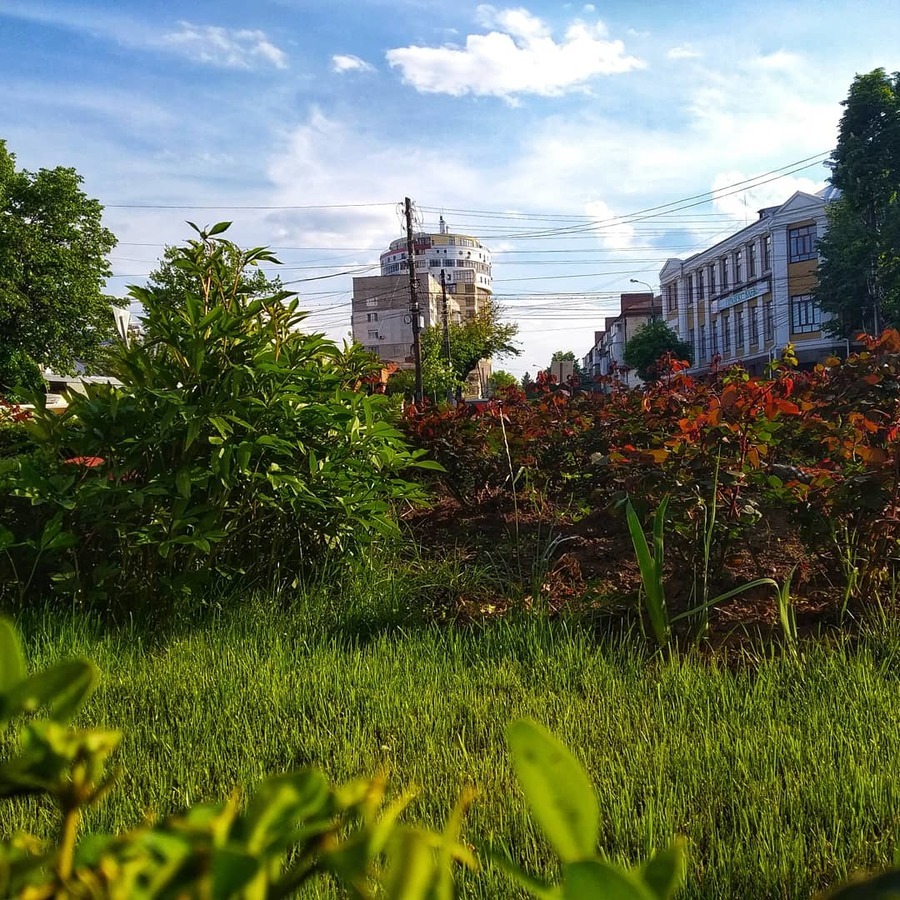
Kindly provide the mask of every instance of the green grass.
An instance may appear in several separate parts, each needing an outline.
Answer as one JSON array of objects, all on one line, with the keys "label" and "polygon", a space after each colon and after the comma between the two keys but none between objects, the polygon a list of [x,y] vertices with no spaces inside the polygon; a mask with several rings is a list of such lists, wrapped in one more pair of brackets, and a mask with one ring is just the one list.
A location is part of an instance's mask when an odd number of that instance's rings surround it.
[{"label": "green grass", "polygon": [[[400,574],[373,572],[328,594],[314,588],[289,608],[255,599],[218,613],[208,611],[156,636],[133,627],[110,631],[84,617],[37,613],[22,619],[28,654],[35,668],[75,654],[94,659],[105,675],[81,722],[123,728],[122,783],[89,821],[90,828],[117,829],[138,823],[151,809],[164,814],[201,800],[225,796],[235,784],[253,787],[265,774],[313,764],[338,781],[386,767],[396,788],[414,783],[423,789],[411,812],[435,825],[443,821],[464,785],[475,784],[480,794],[467,820],[468,838],[506,850],[534,872],[549,872],[547,848],[529,821],[505,751],[502,731],[509,721],[524,714],[542,722],[563,738],[586,765],[596,785],[603,815],[600,846],[613,857],[634,861],[681,833],[689,839],[690,871],[684,897],[805,897],[858,868],[885,865],[900,842],[900,785],[895,774],[900,755],[900,634],[873,629],[859,640],[802,645],[799,661],[775,655],[731,668],[698,655],[650,656],[636,638],[598,638],[577,624],[516,617],[480,629],[397,624],[409,620],[409,585]],[[37,803],[0,806],[0,834],[22,826],[46,831],[53,815]],[[462,881],[463,897],[516,897],[500,872],[489,868]]]}]

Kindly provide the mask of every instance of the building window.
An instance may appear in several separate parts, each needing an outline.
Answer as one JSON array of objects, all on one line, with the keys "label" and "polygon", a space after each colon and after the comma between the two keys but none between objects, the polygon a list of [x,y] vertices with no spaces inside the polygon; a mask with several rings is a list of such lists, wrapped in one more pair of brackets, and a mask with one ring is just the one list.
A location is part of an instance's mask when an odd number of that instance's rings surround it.
[{"label": "building window", "polygon": [[695,329],[691,328],[688,334],[688,342],[695,361],[697,360]]},{"label": "building window", "polygon": [[774,340],[774,321],[773,304],[770,302],[764,304],[764,334],[766,343]]},{"label": "building window", "polygon": [[791,296],[791,331],[795,334],[810,333],[821,330],[820,311],[811,294]]},{"label": "building window", "polygon": [[700,324],[699,329],[699,336],[700,334],[699,345],[697,351],[697,357],[695,361],[698,364],[706,359],[706,328],[705,324]]},{"label": "building window", "polygon": [[366,305],[369,307],[377,306],[378,302],[377,298],[373,297],[368,297],[370,298],[366,298]]},{"label": "building window", "polygon": [[711,325],[711,355],[714,356],[718,354],[718,321],[714,319]]},{"label": "building window", "polygon": [[366,318],[367,322],[378,322],[378,312],[371,312],[366,314]]},{"label": "building window", "polygon": [[735,346],[737,351],[743,350],[745,345],[744,328],[744,314],[743,310],[737,310],[734,315],[735,331]]},{"label": "building window", "polygon": [[728,264],[727,257],[723,257],[720,261],[720,290],[724,292],[728,289],[728,285],[729,281],[728,276]]},{"label": "building window", "polygon": [[377,355],[379,354],[380,346],[378,345],[366,345],[365,350],[373,354]]},{"label": "building window", "polygon": [[693,275],[691,274],[687,276],[685,283],[686,287],[686,301],[687,305],[692,305],[694,301],[694,297],[693,293],[694,289],[694,282]]},{"label": "building window", "polygon": [[794,262],[815,259],[816,255],[815,245],[816,241],[816,224],[803,226],[789,229],[789,261]]},{"label": "building window", "polygon": [[735,285],[740,285],[743,281],[743,249],[738,249],[734,254],[734,263]]},{"label": "building window", "polygon": [[757,273],[757,248],[755,242],[752,242],[747,245],[747,269],[748,279],[752,279],[756,277]]},{"label": "building window", "polygon": [[723,351],[725,355],[729,354],[731,351],[731,338],[729,317],[726,315],[721,318],[722,323],[723,341]]},{"label": "building window", "polygon": [[705,298],[705,278],[704,271],[702,268],[697,271],[697,286],[698,300],[703,301]]},{"label": "building window", "polygon": [[709,288],[710,296],[713,296],[716,292],[716,268],[715,264],[709,265]]},{"label": "building window", "polygon": [[674,312],[677,308],[676,285],[675,283],[671,283],[665,286],[666,308],[666,312],[669,313]]},{"label": "building window", "polygon": [[755,347],[759,346],[759,307],[753,307],[750,311],[750,340],[751,346]]},{"label": "building window", "polygon": [[772,239],[772,235],[768,234],[764,236],[763,243],[763,271],[767,272],[771,270],[771,261]]},{"label": "building window", "polygon": [[379,339],[379,334],[377,329],[368,329],[368,337],[371,339]]}]

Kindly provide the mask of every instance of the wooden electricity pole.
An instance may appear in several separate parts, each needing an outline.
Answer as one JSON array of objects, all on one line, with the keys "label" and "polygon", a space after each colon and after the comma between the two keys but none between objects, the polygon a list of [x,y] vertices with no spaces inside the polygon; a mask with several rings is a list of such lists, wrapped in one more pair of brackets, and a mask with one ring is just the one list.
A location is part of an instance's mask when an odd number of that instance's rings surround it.
[{"label": "wooden electricity pole", "polygon": [[446,287],[445,270],[442,268],[440,272],[440,279],[442,294],[443,326],[443,330],[446,358],[448,363],[450,363],[451,357],[449,323],[449,305]]},{"label": "wooden electricity pole", "polygon": [[409,197],[405,197],[405,212],[407,239],[407,258],[410,288],[410,315],[413,343],[413,353],[415,369],[415,402],[420,405],[423,400],[423,388],[422,365],[420,337],[420,318],[412,225],[412,203]]}]

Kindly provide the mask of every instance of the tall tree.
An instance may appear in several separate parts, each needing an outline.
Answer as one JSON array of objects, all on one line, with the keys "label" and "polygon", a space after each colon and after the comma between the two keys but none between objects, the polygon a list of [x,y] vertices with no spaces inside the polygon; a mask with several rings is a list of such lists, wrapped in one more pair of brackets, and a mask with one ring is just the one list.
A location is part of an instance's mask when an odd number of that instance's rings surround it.
[{"label": "tall tree", "polygon": [[624,361],[630,368],[634,368],[641,379],[645,381],[655,381],[661,376],[658,366],[659,360],[669,352],[677,359],[693,362],[693,349],[689,343],[681,340],[676,333],[660,319],[646,323],[638,328],[627,342],[624,349]]},{"label": "tall tree", "polygon": [[819,243],[821,259],[816,297],[821,307],[837,316],[828,328],[837,335],[852,336],[862,329],[872,331],[900,322],[900,73],[888,74],[880,68],[854,79],[844,106],[837,145],[831,159],[831,182],[842,194],[827,207],[828,230]]},{"label": "tall tree", "polygon": [[519,355],[519,350],[513,341],[519,329],[517,325],[502,321],[502,310],[494,304],[488,304],[474,320],[450,326],[450,360],[446,360],[446,352],[442,329],[437,327],[427,329],[422,335],[423,375],[426,393],[430,395],[444,396],[448,390],[459,394],[469,376],[475,369],[481,359],[489,359],[499,356]]},{"label": "tall tree", "polygon": [[73,168],[42,169],[35,173],[16,169],[15,158],[0,139],[0,390],[8,390],[19,385],[32,386],[39,381],[39,364],[45,364],[62,371],[72,371],[77,360],[90,365],[98,356],[104,343],[114,335],[113,305],[116,301],[103,293],[104,281],[111,273],[107,257],[117,240],[101,223],[102,206],[80,189],[82,179]]}]

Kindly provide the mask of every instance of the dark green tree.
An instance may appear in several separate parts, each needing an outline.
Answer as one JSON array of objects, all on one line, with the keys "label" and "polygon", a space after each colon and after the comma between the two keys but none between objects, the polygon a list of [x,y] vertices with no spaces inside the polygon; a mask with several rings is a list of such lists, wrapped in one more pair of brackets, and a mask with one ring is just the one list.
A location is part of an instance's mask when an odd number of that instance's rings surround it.
[{"label": "dark green tree", "polygon": [[503,370],[497,370],[492,373],[490,380],[491,388],[495,393],[509,387],[518,386],[518,379],[510,373]]},{"label": "dark green tree", "polygon": [[448,390],[459,395],[469,376],[475,369],[481,359],[519,355],[519,350],[513,341],[518,332],[518,325],[502,321],[502,311],[494,304],[488,304],[475,319],[456,325],[450,325],[450,359],[447,361],[443,329],[438,327],[430,328],[422,332],[423,379],[426,395],[444,397]]},{"label": "dark green tree", "polygon": [[105,342],[114,336],[113,304],[120,302],[103,293],[104,281],[111,273],[107,257],[117,240],[101,223],[102,206],[80,189],[82,179],[73,168],[42,169],[35,173],[16,169],[15,158],[0,139],[0,391],[40,384],[39,365],[44,364],[66,373],[73,370],[77,360],[90,366],[98,357]]},{"label": "dark green tree", "polygon": [[900,323],[900,72],[889,75],[880,68],[854,79],[844,106],[837,145],[831,159],[831,182],[842,194],[827,207],[828,229],[817,246],[821,257],[816,298],[822,309],[837,316],[827,327],[832,333],[852,337],[861,330],[878,331],[887,325]]},{"label": "dark green tree", "polygon": [[690,344],[682,340],[662,319],[648,322],[637,329],[625,345],[624,358],[626,365],[635,370],[641,379],[648,382],[657,380],[662,374],[658,367],[659,361],[669,352],[677,359],[693,363],[693,350]]}]

